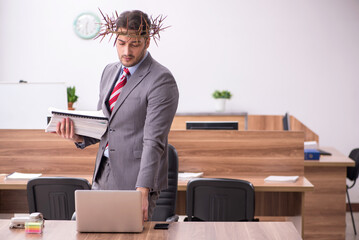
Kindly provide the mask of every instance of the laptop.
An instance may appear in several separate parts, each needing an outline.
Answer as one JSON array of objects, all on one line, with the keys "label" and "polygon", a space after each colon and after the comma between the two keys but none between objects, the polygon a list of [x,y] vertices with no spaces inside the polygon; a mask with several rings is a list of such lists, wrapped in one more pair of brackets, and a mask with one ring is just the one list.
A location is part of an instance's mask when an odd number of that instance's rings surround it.
[{"label": "laptop", "polygon": [[132,190],[75,190],[75,207],[76,213],[77,231],[82,232],[143,232],[143,218],[142,211],[141,192]]}]

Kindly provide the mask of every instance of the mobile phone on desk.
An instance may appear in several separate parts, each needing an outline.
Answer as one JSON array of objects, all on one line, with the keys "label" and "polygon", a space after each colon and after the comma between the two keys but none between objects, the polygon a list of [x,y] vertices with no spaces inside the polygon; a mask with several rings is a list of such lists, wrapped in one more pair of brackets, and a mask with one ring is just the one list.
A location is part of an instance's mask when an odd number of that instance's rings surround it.
[{"label": "mobile phone on desk", "polygon": [[156,229],[167,230],[169,226],[169,224],[167,223],[157,223],[156,225],[155,223],[154,229]]}]

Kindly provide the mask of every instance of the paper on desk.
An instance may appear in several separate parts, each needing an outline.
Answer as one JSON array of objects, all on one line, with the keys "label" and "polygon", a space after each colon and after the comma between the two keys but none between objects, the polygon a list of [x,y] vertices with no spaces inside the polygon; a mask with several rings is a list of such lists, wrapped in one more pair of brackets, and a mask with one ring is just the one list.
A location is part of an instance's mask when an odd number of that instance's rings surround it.
[{"label": "paper on desk", "polygon": [[178,173],[178,176],[179,180],[188,180],[194,178],[199,178],[203,176],[203,172],[193,173],[195,172],[184,172],[182,173]]},{"label": "paper on desk", "polygon": [[25,173],[13,172],[15,173],[10,174],[5,178],[6,180],[11,179],[22,180],[26,180],[38,177],[40,177],[42,174]]},{"label": "paper on desk", "polygon": [[304,144],[304,149],[317,149],[318,147],[318,142],[314,141],[305,141]]},{"label": "paper on desk", "polygon": [[299,177],[300,176],[270,176],[264,179],[267,182],[296,182]]}]

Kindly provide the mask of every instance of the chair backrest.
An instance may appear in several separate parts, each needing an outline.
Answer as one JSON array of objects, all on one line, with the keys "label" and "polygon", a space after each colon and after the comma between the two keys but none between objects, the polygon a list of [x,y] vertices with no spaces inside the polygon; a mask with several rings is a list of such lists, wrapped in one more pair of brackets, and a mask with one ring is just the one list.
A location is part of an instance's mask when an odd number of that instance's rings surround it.
[{"label": "chair backrest", "polygon": [[349,155],[349,158],[353,159],[355,162],[355,166],[353,167],[347,167],[347,178],[352,181],[356,181],[357,177],[358,179],[359,167],[359,148],[355,148],[357,149],[353,149]]},{"label": "chair backrest", "polygon": [[290,118],[289,113],[285,113],[284,117],[282,118],[283,126],[283,130],[288,131],[292,130],[291,129],[290,122]]},{"label": "chair backrest", "polygon": [[161,191],[160,195],[156,203],[156,206],[153,213],[151,220],[154,221],[164,221],[168,218],[175,215],[176,203],[177,194],[178,176],[178,157],[176,149],[172,145],[168,144],[168,189]]},{"label": "chair backrest", "polygon": [[204,221],[254,221],[254,207],[255,209],[254,201],[254,187],[250,182],[242,180],[210,178],[200,178],[189,181],[187,188],[186,212],[189,221],[196,219]]},{"label": "chair backrest", "polygon": [[75,210],[75,206],[74,191],[80,189],[87,190],[91,189],[89,182],[85,179],[79,178],[51,177],[43,177],[30,180],[27,185],[27,192],[29,211],[30,213],[37,212],[42,212],[44,219],[53,220],[70,220]]}]

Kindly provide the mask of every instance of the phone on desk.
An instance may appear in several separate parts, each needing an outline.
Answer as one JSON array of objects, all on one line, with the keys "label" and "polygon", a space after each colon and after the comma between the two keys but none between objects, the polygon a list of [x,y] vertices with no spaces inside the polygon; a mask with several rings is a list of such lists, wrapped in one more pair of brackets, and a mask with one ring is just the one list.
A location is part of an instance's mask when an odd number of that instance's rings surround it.
[{"label": "phone on desk", "polygon": [[169,224],[167,223],[157,223],[156,225],[155,223],[154,229],[156,229],[167,230],[169,226]]}]

